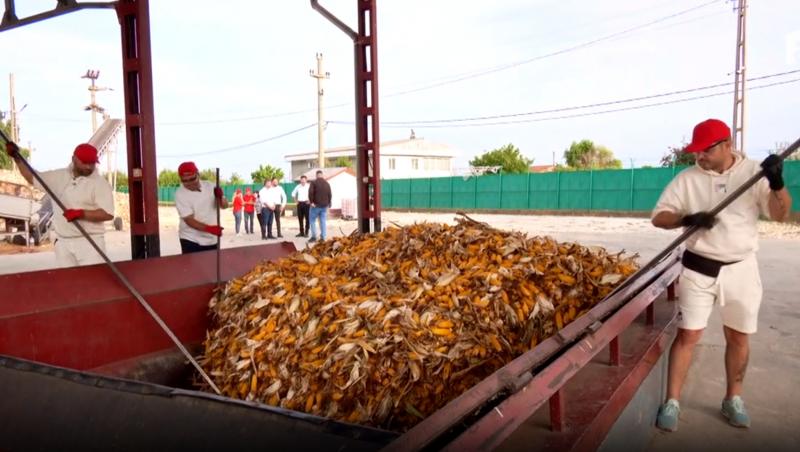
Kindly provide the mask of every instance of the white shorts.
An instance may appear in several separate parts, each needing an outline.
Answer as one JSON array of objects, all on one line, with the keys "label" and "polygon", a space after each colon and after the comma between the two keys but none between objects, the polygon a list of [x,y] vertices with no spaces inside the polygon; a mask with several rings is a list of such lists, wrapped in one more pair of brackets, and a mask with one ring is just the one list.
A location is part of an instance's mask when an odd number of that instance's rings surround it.
[{"label": "white shorts", "polygon": [[719,304],[724,325],[741,333],[752,334],[757,331],[758,313],[762,297],[762,288],[757,261],[754,254],[747,258],[734,264],[723,266],[717,278],[710,277],[686,268],[682,270],[678,292],[679,319],[678,328],[697,331],[705,328],[715,303]]},{"label": "white shorts", "polygon": [[[78,237],[76,238],[58,238],[54,246],[57,263],[61,267],[71,267],[98,264],[105,262],[102,258],[85,237]],[[101,250],[105,251],[104,235],[91,235],[92,238]]]}]

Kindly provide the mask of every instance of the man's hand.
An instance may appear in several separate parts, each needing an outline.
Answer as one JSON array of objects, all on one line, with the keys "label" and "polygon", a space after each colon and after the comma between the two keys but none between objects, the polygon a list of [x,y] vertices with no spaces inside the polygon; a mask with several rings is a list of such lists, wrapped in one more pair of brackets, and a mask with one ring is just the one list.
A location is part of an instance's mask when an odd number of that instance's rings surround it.
[{"label": "man's hand", "polygon": [[769,182],[769,186],[772,191],[779,191],[785,187],[782,175],[783,166],[783,162],[779,156],[773,154],[768,156],[761,164],[765,175]]},{"label": "man's hand", "polygon": [[10,142],[6,142],[6,144],[5,148],[7,153],[12,159],[16,158],[17,155],[19,155],[19,148],[15,143],[8,141]]},{"label": "man's hand", "polygon": [[717,220],[716,220],[715,216],[708,212],[700,212],[685,216],[681,220],[681,225],[687,227],[693,226],[697,226],[701,228],[710,229],[714,226]]},{"label": "man's hand", "polygon": [[220,199],[222,199],[224,195],[224,193],[221,187],[215,187],[214,190],[214,194],[215,198]]},{"label": "man's hand", "polygon": [[204,229],[205,232],[209,233],[218,237],[221,237],[222,235],[223,228],[221,226],[213,225],[206,225]]},{"label": "man's hand", "polygon": [[68,222],[71,222],[84,216],[84,210],[82,209],[68,209],[63,212],[63,216],[67,219]]}]

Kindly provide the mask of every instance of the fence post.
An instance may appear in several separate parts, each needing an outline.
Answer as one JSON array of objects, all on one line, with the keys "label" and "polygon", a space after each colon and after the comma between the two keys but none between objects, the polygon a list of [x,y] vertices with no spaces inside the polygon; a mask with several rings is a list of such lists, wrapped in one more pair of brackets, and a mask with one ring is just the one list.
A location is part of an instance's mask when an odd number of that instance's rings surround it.
[{"label": "fence post", "polygon": [[498,182],[499,188],[499,203],[498,208],[502,209],[503,192],[502,179],[502,172],[500,172],[499,175],[499,184]]},{"label": "fence post", "polygon": [[630,209],[632,213],[634,209],[634,179],[635,181],[634,171],[635,169],[632,164],[631,169],[631,179],[630,186],[631,184],[630,195]]},{"label": "fence post", "polygon": [[475,176],[474,181],[475,179],[473,186],[474,186],[473,195],[473,208],[477,208],[477,195],[478,191],[477,188],[477,184],[478,178],[481,176]]},{"label": "fence post", "polygon": [[412,179],[410,178],[406,180],[408,180],[408,208],[411,209],[412,203]]},{"label": "fence post", "polygon": [[427,207],[430,209],[432,206],[432,178],[428,178],[428,203]]},{"label": "fence post", "polygon": [[593,169],[594,168],[590,167],[590,171],[589,192],[589,208],[588,210],[592,211],[593,197]]},{"label": "fence post", "polygon": [[560,210],[560,179],[561,171],[557,171],[557,181],[556,186],[557,184],[556,191],[556,210]]},{"label": "fence post", "polygon": [[450,202],[449,206],[451,209],[454,208],[454,194],[453,189],[454,183],[454,177],[451,176],[450,179]]},{"label": "fence post", "polygon": [[531,173],[528,173],[526,179],[526,202],[525,206],[526,210],[531,208],[530,207],[530,191],[531,177]]}]

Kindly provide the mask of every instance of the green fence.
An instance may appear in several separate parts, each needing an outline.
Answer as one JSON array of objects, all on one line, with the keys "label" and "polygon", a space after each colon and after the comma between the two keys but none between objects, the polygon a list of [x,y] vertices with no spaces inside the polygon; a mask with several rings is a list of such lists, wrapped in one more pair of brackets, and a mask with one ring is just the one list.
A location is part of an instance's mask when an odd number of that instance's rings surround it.
[{"label": "green fence", "polygon": [[[457,177],[381,180],[382,208],[417,209],[481,209],[504,210],[555,210],[650,211],[654,207],[662,191],[675,175],[687,167],[669,168],[646,168],[634,169],[495,175],[465,178]],[[788,161],[784,167],[784,178],[793,198],[793,211],[800,211],[800,161]]]}]

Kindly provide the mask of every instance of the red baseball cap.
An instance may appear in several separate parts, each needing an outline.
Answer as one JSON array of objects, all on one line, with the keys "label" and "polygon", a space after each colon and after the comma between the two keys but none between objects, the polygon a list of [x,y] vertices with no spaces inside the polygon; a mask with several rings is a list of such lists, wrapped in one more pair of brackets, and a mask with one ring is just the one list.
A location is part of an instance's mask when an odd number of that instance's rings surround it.
[{"label": "red baseball cap", "polygon": [[77,146],[74,151],[74,156],[78,158],[82,163],[87,164],[95,164],[99,162],[98,153],[96,148],[90,144],[86,143],[82,143]]},{"label": "red baseball cap", "polygon": [[194,174],[198,173],[198,169],[194,162],[188,161],[190,162],[184,162],[180,164],[178,168],[178,172],[180,176],[190,176]]},{"label": "red baseball cap", "polygon": [[702,152],[721,141],[731,138],[731,132],[729,128],[723,121],[716,119],[708,119],[696,125],[693,131],[692,142],[685,148],[685,152],[694,153]]}]

